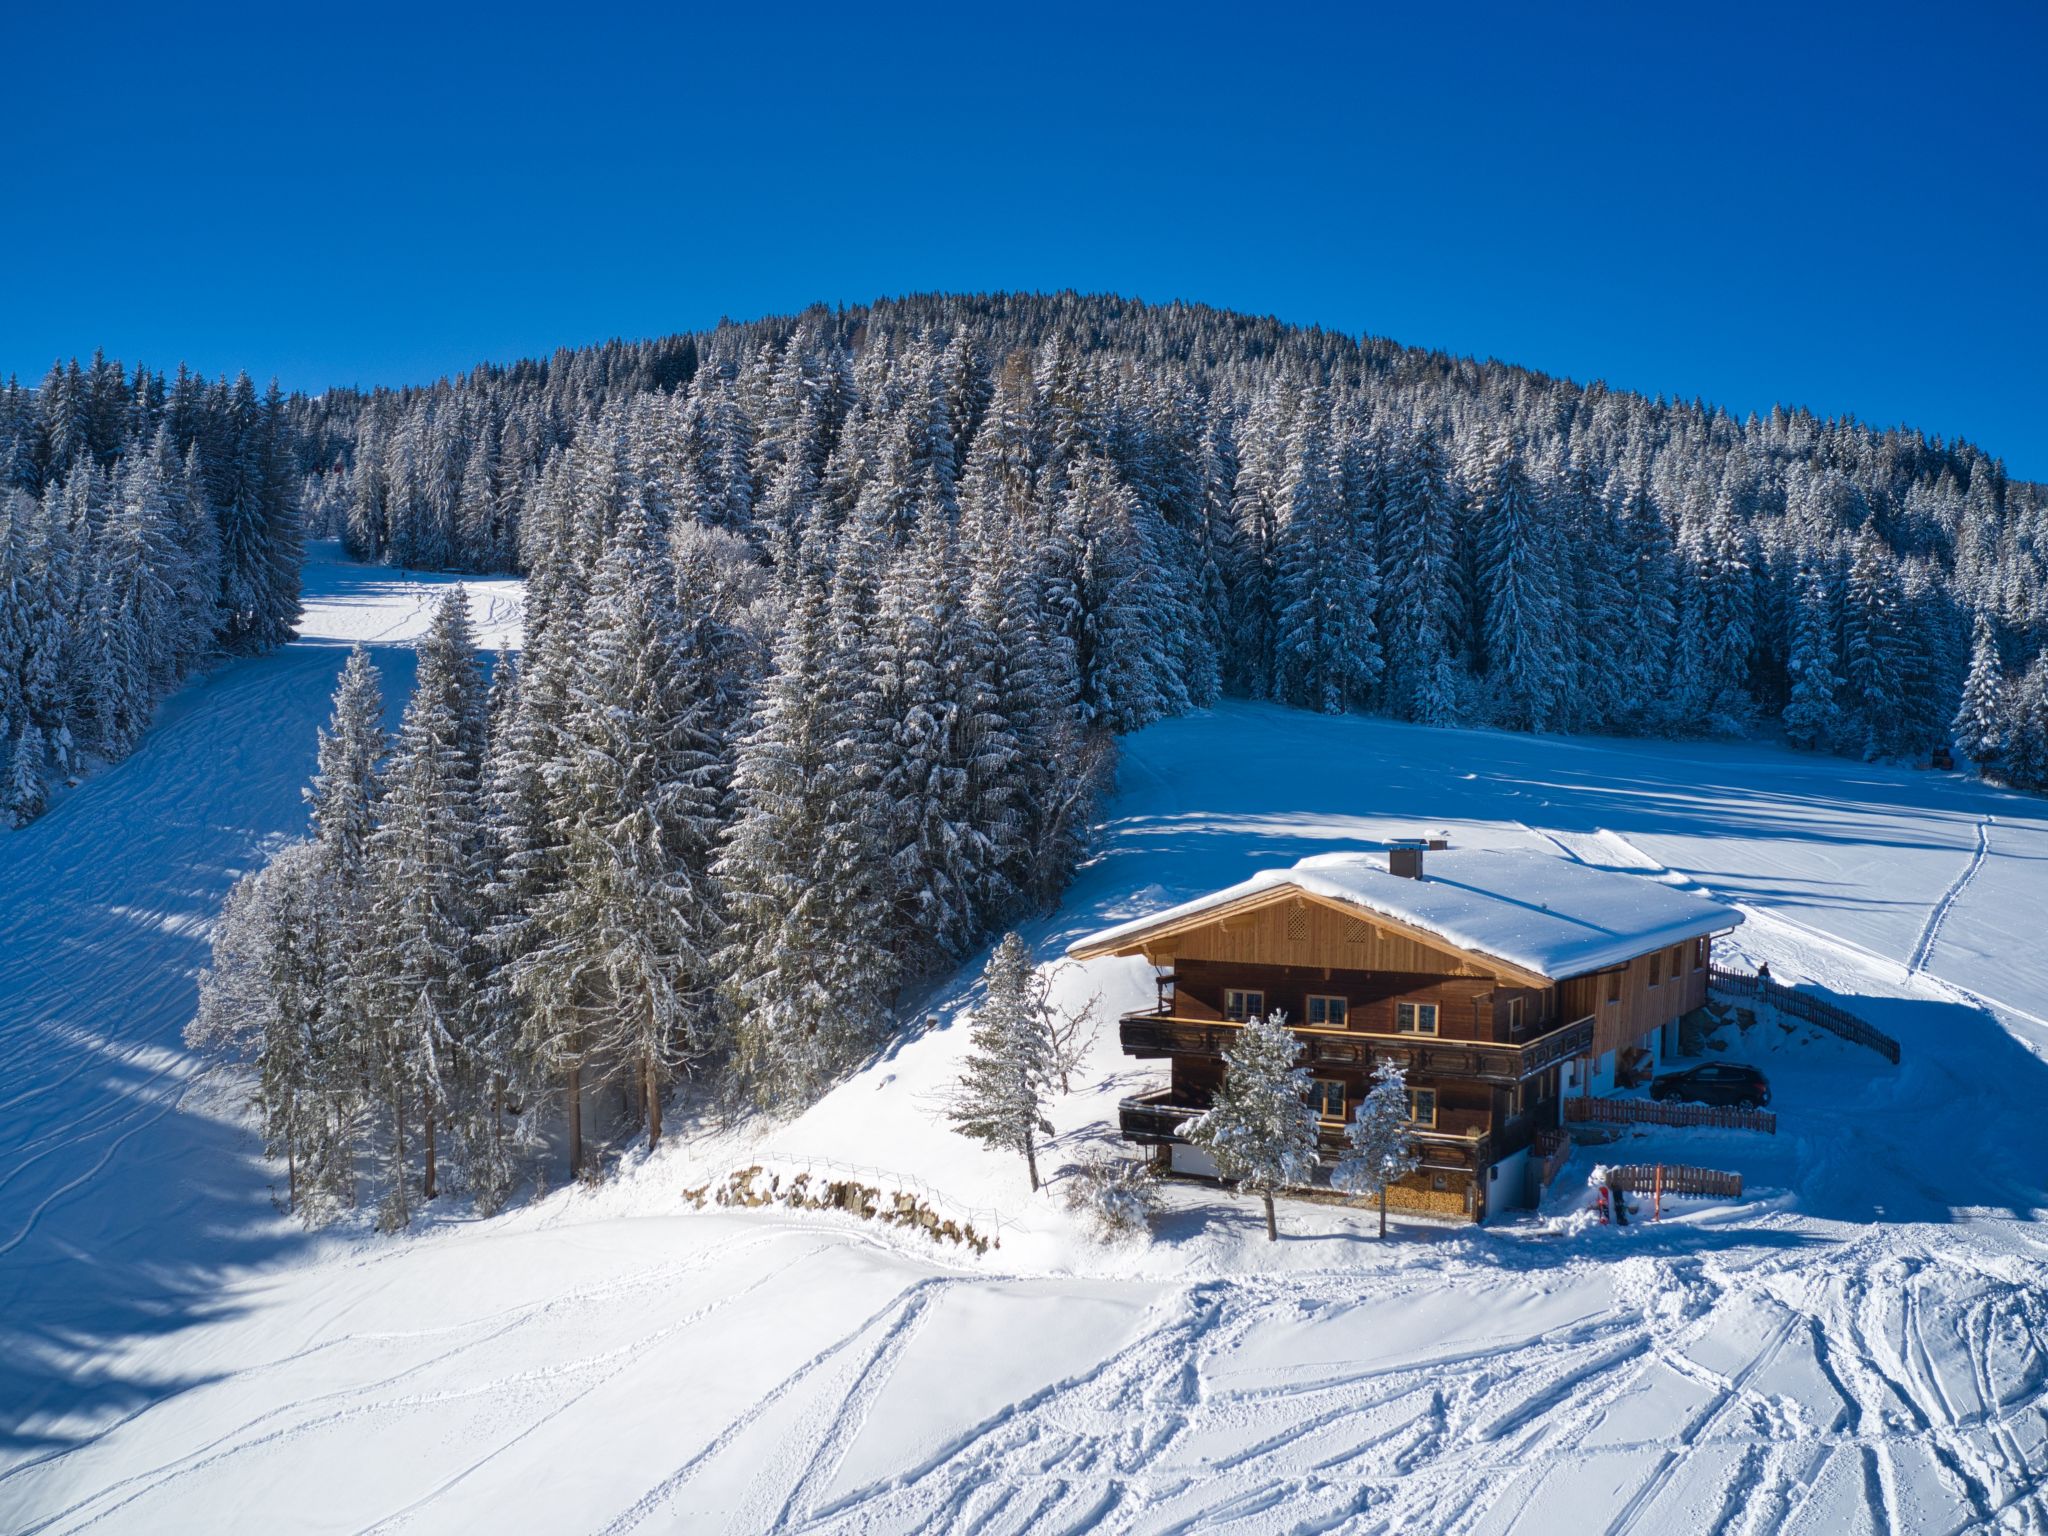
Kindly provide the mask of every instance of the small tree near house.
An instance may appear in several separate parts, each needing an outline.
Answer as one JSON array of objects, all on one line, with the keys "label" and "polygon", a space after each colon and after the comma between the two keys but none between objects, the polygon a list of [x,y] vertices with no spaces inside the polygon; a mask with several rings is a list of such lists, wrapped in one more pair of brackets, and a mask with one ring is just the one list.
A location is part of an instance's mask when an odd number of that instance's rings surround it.
[{"label": "small tree near house", "polygon": [[1375,1072],[1373,1086],[1356,1108],[1347,1129],[1348,1149],[1331,1173],[1332,1184],[1351,1193],[1377,1197],[1380,1217],[1379,1236],[1386,1236],[1388,1188],[1414,1170],[1420,1164],[1409,1129],[1410,1112],[1403,1068],[1394,1062],[1382,1062]]},{"label": "small tree near house", "polygon": [[997,947],[983,973],[984,999],[975,1016],[966,1064],[947,1115],[957,1130],[993,1149],[1018,1152],[1025,1158],[1033,1192],[1040,1188],[1036,1157],[1038,1137],[1052,1133],[1042,1104],[1056,1074],[1053,1045],[1041,1014],[1042,992],[1037,985],[1028,949],[1018,933],[1010,932]]},{"label": "small tree near house", "polygon": [[1209,1110],[1186,1125],[1188,1142],[1208,1152],[1221,1176],[1241,1190],[1262,1197],[1269,1242],[1278,1240],[1273,1196],[1281,1189],[1309,1183],[1317,1163],[1317,1115],[1309,1100],[1310,1075],[1299,1063],[1302,1043],[1286,1028],[1284,1014],[1278,1010],[1247,1022],[1224,1053],[1225,1075]]}]

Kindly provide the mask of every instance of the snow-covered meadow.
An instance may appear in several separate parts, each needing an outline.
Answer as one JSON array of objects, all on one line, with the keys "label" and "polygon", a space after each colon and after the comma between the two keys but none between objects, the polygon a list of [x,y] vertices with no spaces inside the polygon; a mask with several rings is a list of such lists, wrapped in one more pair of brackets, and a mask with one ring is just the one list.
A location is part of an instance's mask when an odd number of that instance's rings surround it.
[{"label": "snow-covered meadow", "polygon": [[[1749,914],[1735,945],[1786,982],[1820,986],[1904,1043],[1903,1065],[1766,1019],[1727,1046],[1770,1072],[1780,1134],[1666,1130],[1625,1141],[1626,1155],[1741,1169],[1748,1195],[1624,1230],[1588,1225],[1581,1150],[1543,1209],[1480,1230],[1403,1223],[1380,1245],[1367,1218],[1324,1205],[1283,1208],[1283,1242],[1268,1246],[1255,1209],[1208,1190],[1176,1187],[1151,1245],[1104,1251],[1021,1168],[952,1134],[940,1111],[963,1052],[977,962],[917,1008],[918,1025],[807,1114],[773,1126],[690,1124],[595,1191],[557,1190],[483,1223],[449,1211],[413,1237],[310,1236],[279,1216],[233,1097],[180,1046],[208,920],[233,877],[302,821],[301,786],[346,641],[371,642],[395,713],[438,579],[317,562],[301,644],[221,671],[177,696],[134,758],[86,782],[0,853],[0,1527],[10,1530],[1017,1531],[2043,1529],[2048,1440],[2048,1297],[2040,1216],[2048,1206],[2048,805],[1967,781],[1752,747],[1527,738],[1232,705],[1130,737],[1099,851],[1030,939],[1048,961],[1079,935],[1355,840],[1446,829],[1458,845],[1528,848],[1715,892]],[[682,1192],[754,1161],[783,1169],[851,1167],[1002,1235],[986,1257],[843,1216],[691,1209]],[[1062,998],[1099,997],[1103,1023],[1090,1064],[1056,1108],[1055,1170],[1110,1133],[1116,1101],[1159,1071],[1117,1054],[1114,1015],[1152,996],[1143,966],[1059,966]],[[517,637],[517,586],[471,582],[485,643]]]}]

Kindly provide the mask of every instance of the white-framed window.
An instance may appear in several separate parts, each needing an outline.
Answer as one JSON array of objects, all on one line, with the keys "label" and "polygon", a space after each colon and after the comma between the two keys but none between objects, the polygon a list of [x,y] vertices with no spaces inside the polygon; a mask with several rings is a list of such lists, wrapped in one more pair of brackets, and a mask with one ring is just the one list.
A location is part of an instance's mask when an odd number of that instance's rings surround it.
[{"label": "white-framed window", "polygon": [[1427,1003],[1398,1002],[1395,1011],[1397,1032],[1427,1035],[1435,1035],[1438,1031],[1438,1005]]},{"label": "white-framed window", "polygon": [[1265,995],[1262,990],[1226,989],[1224,1014],[1227,1020],[1242,1022],[1263,1016],[1265,1012]]},{"label": "white-framed window", "polygon": [[1346,1089],[1343,1083],[1335,1080],[1313,1079],[1311,1083],[1310,1099],[1320,1119],[1342,1122],[1346,1118]]},{"label": "white-framed window", "polygon": [[1415,1125],[1433,1127],[1437,1119],[1437,1095],[1435,1089],[1423,1088],[1410,1088],[1407,1092],[1409,1104],[1409,1122]]},{"label": "white-framed window", "polygon": [[1336,1028],[1345,1028],[1348,1016],[1348,999],[1338,996],[1310,994],[1306,999],[1306,1021],[1309,1025]]},{"label": "white-framed window", "polygon": [[1523,1023],[1525,999],[1519,996],[1508,999],[1504,1007],[1505,1022],[1510,1030],[1519,1029]]}]

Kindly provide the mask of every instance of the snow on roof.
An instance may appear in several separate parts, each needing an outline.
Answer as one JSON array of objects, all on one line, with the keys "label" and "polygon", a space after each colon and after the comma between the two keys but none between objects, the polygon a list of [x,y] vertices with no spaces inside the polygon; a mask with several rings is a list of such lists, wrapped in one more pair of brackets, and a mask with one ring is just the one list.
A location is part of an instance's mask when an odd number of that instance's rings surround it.
[{"label": "snow on roof", "polygon": [[1291,887],[1429,932],[1457,949],[1488,956],[1555,981],[1624,962],[1662,946],[1739,926],[1742,914],[1727,905],[1633,874],[1604,870],[1536,851],[1453,848],[1426,852],[1422,880],[1391,875],[1384,851],[1325,854],[1303,859],[1291,868],[1261,871],[1242,883],[1161,912],[1112,927],[1071,944],[1069,952],[1099,952],[1122,941],[1279,888]]}]

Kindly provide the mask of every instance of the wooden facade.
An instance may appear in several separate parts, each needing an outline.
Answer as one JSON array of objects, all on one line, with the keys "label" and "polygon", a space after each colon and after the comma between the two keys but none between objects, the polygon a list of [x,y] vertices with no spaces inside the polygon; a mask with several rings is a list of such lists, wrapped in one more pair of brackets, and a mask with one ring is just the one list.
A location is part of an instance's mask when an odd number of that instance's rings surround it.
[{"label": "wooden facade", "polygon": [[1223,1053],[1246,1015],[1281,1011],[1304,1044],[1303,1063],[1317,1082],[1326,1162],[1341,1148],[1344,1122],[1383,1059],[1402,1063],[1419,1116],[1413,1131],[1422,1166],[1390,1200],[1397,1207],[1484,1219],[1490,1210],[1523,1203],[1522,1155],[1541,1134],[1561,1125],[1560,1099],[1570,1082],[1587,1083],[1591,1063],[1635,1046],[1704,1000],[1712,937],[1700,936],[1609,968],[1559,980],[1450,944],[1440,937],[1297,888],[1285,886],[1102,946],[1077,945],[1072,953],[1142,955],[1160,970],[1158,1006],[1123,1017],[1119,1029],[1126,1054],[1170,1062],[1170,1087],[1124,1103],[1124,1134],[1169,1156],[1182,1121],[1206,1108],[1224,1073]]}]

